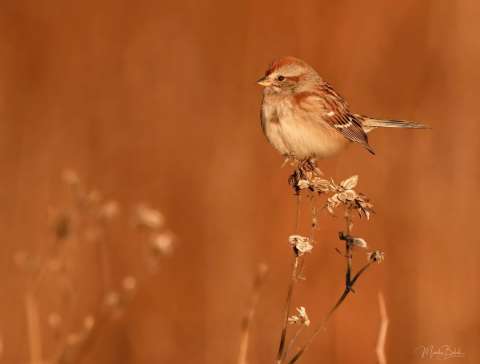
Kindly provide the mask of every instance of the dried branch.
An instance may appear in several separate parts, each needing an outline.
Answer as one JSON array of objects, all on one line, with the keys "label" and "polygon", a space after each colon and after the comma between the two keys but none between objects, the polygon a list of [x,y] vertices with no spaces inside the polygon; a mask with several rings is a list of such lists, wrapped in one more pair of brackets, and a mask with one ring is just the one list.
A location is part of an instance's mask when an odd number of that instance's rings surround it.
[{"label": "dried branch", "polygon": [[[277,354],[277,363],[281,363],[286,354],[285,353],[285,345],[287,333],[288,325],[288,318],[290,313],[293,291],[298,279],[299,268],[301,265],[301,260],[298,254],[294,253],[294,261],[292,265],[292,269],[290,277],[289,288],[288,287],[286,302],[284,308],[284,314],[279,346]],[[297,233],[300,216],[300,208],[301,196],[297,192],[296,197],[296,208],[295,221],[294,232]],[[292,246],[295,253],[296,246]]]},{"label": "dried branch", "polygon": [[[282,329],[279,350],[277,354],[277,363],[283,363],[288,353],[288,349],[294,344],[292,342],[286,347],[286,339],[288,328],[288,324],[295,316],[290,317],[291,305],[293,294],[293,290],[295,285],[300,278],[300,273],[302,272],[304,260],[303,257],[306,254],[311,252],[313,248],[309,238],[298,235],[291,235],[289,238],[289,242],[292,248],[294,255],[294,260],[289,288],[287,296],[285,311],[284,324]],[[300,321],[307,326],[310,324],[304,308],[296,308],[300,315]],[[295,335],[294,340],[299,336]],[[297,319],[293,319],[293,321],[298,321]]]},{"label": "dried branch", "polygon": [[373,262],[374,261],[370,260],[351,278],[352,256],[351,250],[353,246],[350,239],[347,239],[345,245],[346,252],[345,253],[345,257],[347,262],[345,287],[343,292],[337,301],[324,318],[320,325],[317,326],[310,337],[302,347],[298,351],[288,362],[288,364],[293,364],[298,361],[303,354],[308,349],[320,332],[326,329],[326,325],[330,319],[336,311],[346,299],[350,292],[354,292],[353,287],[356,282],[361,275],[368,269]]},{"label": "dried branch", "polygon": [[[64,179],[70,189],[72,200],[68,207],[57,212],[52,227],[54,239],[41,258],[21,252],[15,254],[15,263],[26,272],[30,274],[25,295],[25,304],[30,360],[30,364],[80,364],[105,330],[101,329],[122,315],[132,298],[139,280],[128,274],[121,283],[122,290],[114,291],[110,289],[111,270],[110,257],[111,250],[109,245],[108,226],[119,210],[118,202],[105,200],[98,191],[86,189],[73,171],[67,171],[64,175]],[[42,344],[41,319],[37,306],[39,288],[49,274],[54,273],[59,278],[69,282],[75,272],[66,270],[71,245],[85,240],[91,242],[96,242],[99,248],[97,252],[99,272],[102,279],[100,283],[102,291],[98,306],[94,308],[93,313],[86,316],[81,327],[72,328],[73,320],[66,320],[65,315],[54,312],[48,318],[49,326],[54,329],[58,343],[52,353],[42,353]],[[174,237],[172,233],[164,229],[164,217],[160,212],[142,204],[135,212],[135,226],[147,233],[144,245],[148,247],[149,258],[153,261],[172,252]],[[72,309],[70,304],[66,308],[71,315],[78,315],[79,309]],[[68,285],[69,292],[79,294]],[[69,303],[76,302],[71,294]],[[64,326],[60,332],[60,325]]]},{"label": "dried branch", "polygon": [[65,339],[63,344],[50,362],[52,364],[62,364],[81,363],[95,343],[100,335],[103,327],[110,321],[112,313],[108,307],[102,307],[97,314],[84,317],[84,326],[77,332],[70,333]]},{"label": "dried branch", "polygon": [[277,363],[282,363],[285,353],[286,345],[285,347],[288,324],[288,319],[290,314],[291,308],[291,303],[293,295],[294,288],[298,280],[298,275],[300,262],[301,258],[297,255],[295,255],[294,260],[292,267],[291,277],[290,280],[284,312],[284,318],[279,347],[277,355]]}]

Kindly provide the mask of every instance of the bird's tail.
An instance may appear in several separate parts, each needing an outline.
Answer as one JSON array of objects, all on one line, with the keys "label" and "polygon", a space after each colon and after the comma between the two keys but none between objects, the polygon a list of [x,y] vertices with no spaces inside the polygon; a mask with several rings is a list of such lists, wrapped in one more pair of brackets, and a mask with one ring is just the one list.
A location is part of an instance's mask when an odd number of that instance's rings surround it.
[{"label": "bird's tail", "polygon": [[397,120],[388,120],[374,119],[365,117],[363,120],[363,128],[365,131],[367,133],[374,129],[381,127],[384,128],[402,128],[423,129],[430,129],[430,127],[424,124],[416,122],[411,121]]}]

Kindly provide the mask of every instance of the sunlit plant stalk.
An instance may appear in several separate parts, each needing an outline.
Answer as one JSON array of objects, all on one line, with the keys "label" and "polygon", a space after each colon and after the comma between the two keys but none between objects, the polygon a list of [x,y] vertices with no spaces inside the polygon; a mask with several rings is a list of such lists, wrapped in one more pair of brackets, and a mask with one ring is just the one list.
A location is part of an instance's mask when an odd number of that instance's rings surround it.
[{"label": "sunlit plant stalk", "polygon": [[[314,242],[313,230],[316,225],[316,207],[312,204],[312,231],[309,238],[298,235],[292,235],[289,239],[294,254],[294,258],[284,314],[284,318],[276,361],[277,364],[285,363],[292,364],[297,362],[311,345],[320,332],[324,330],[329,320],[345,300],[362,274],[375,262],[380,263],[383,259],[383,252],[376,250],[367,253],[367,262],[356,273],[352,273],[353,259],[353,252],[355,248],[367,249],[367,243],[364,239],[352,236],[353,220],[353,214],[357,214],[360,218],[364,217],[368,220],[373,212],[373,206],[366,196],[354,190],[358,183],[358,176],[353,176],[337,184],[333,180],[323,178],[321,171],[317,168],[314,160],[306,160],[297,163],[296,167],[289,179],[289,183],[297,195],[297,201],[304,190],[314,195],[324,195],[328,197],[323,207],[333,216],[337,207],[344,206],[345,230],[339,233],[339,238],[346,244],[344,253],[337,250],[346,260],[345,284],[343,292],[333,306],[327,313],[324,318],[313,330],[295,354],[287,359],[294,346],[311,323],[304,307],[297,308],[298,314],[290,316],[293,289],[298,279],[300,262],[303,262],[303,254],[311,252]],[[289,324],[302,324],[295,332],[286,346],[286,341]]]}]

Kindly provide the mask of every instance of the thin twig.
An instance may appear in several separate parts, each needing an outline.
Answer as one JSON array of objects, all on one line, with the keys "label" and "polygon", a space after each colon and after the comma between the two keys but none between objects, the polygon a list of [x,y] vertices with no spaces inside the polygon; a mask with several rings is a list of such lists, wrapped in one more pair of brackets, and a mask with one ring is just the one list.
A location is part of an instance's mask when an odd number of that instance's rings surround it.
[{"label": "thin twig", "polygon": [[288,325],[288,319],[290,312],[291,308],[291,304],[294,288],[296,283],[298,279],[298,271],[299,263],[301,259],[297,254],[294,259],[289,287],[288,289],[287,296],[284,313],[284,318],[279,347],[277,358],[277,363],[281,363],[284,356],[284,350],[286,349],[285,344]]},{"label": "thin twig", "polygon": [[289,342],[287,347],[282,358],[282,362],[283,362],[288,354],[291,350],[293,346],[300,336],[304,330],[306,326],[305,325],[301,325],[297,330],[294,335]]},{"label": "thin twig", "polygon": [[[311,214],[310,237],[310,241],[314,242],[314,234],[317,227],[316,217],[317,213],[315,204],[316,200],[315,201],[316,194],[312,194],[310,197],[311,207]],[[305,327],[303,324],[295,333],[294,335],[290,340],[285,350],[284,351],[280,360],[281,363],[284,362],[294,345],[302,333]],[[303,276],[304,260],[302,258],[298,271],[299,276]]]},{"label": "thin twig", "polygon": [[345,249],[346,253],[345,254],[347,261],[346,280],[346,284],[345,282],[346,289],[350,289],[352,264],[353,257],[352,250],[352,245],[349,240],[350,239],[351,231],[352,224],[351,217],[349,210],[347,209],[345,212],[346,233],[345,244]]},{"label": "thin twig", "polygon": [[345,246],[346,270],[345,287],[343,292],[335,304],[326,315],[322,322],[314,331],[310,337],[303,346],[288,362],[288,364],[293,364],[298,361],[298,360],[309,347],[318,334],[326,328],[326,325],[334,313],[341,305],[345,300],[350,292],[354,292],[353,287],[358,279],[368,268],[373,263],[370,261],[366,264],[351,278],[353,256],[352,251],[351,231],[352,225],[350,212],[347,210],[345,214],[346,229],[346,233],[340,233],[340,239],[345,240]]},{"label": "thin twig", "polygon": [[386,339],[389,322],[389,320],[386,308],[385,300],[381,291],[378,294],[379,307],[380,317],[380,325],[376,349],[377,360],[378,364],[387,364],[385,349]]},{"label": "thin twig", "polygon": [[268,268],[265,264],[259,264],[256,275],[254,279],[250,301],[248,308],[242,321],[242,327],[240,345],[239,354],[237,364],[247,364],[247,355],[248,351],[249,341],[251,326],[255,313],[256,307],[258,303],[261,289],[264,283]]},{"label": "thin twig", "polygon": [[317,230],[317,217],[316,198],[316,194],[312,194],[311,197],[311,224],[310,229],[311,227],[310,234],[310,240],[313,241],[314,241],[315,233],[316,228]]},{"label": "thin twig", "polygon": [[300,218],[301,208],[300,210],[301,202],[301,196],[302,195],[298,194],[296,196],[296,211],[295,218],[294,233],[297,233],[298,231]]},{"label": "thin twig", "polygon": [[[294,288],[298,280],[298,276],[299,268],[301,262],[301,258],[295,253],[294,261],[292,267],[289,286],[284,310],[284,314],[283,323],[277,356],[277,363],[281,363],[284,357],[286,347],[285,347],[287,331],[288,327],[288,319],[290,312],[292,299]],[[294,231],[297,232],[299,223],[300,215],[300,194],[296,194],[296,214]]]},{"label": "thin twig", "polygon": [[348,286],[344,290],[342,294],[335,304],[330,310],[325,317],[322,322],[314,331],[310,337],[307,341],[302,347],[288,362],[288,364],[293,364],[298,361],[298,360],[309,347],[320,332],[326,329],[326,325],[335,312],[341,305],[345,300],[350,292],[351,292],[354,285],[357,280],[366,270],[366,269],[373,263],[369,262],[357,272],[352,280]]}]

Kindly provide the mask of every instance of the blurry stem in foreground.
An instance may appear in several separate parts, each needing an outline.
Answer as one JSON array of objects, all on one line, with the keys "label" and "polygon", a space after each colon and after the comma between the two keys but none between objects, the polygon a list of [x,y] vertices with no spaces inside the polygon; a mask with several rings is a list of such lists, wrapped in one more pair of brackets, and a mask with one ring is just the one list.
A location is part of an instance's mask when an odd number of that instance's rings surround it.
[{"label": "blurry stem in foreground", "polygon": [[49,362],[53,364],[62,364],[81,363],[96,341],[101,332],[102,328],[108,323],[111,313],[104,308],[100,308],[97,314],[91,317],[91,322],[78,332],[74,333],[70,338],[74,338],[73,342],[69,342],[68,336],[65,341],[54,356]]},{"label": "blurry stem in foreground", "polygon": [[29,284],[32,293],[36,293],[37,289],[40,285],[40,284],[48,273],[48,259],[52,256],[60,256],[63,252],[66,244],[63,242],[56,236],[52,244],[47,250],[48,252],[41,262],[40,267],[38,272],[35,276],[31,278],[31,282]]},{"label": "blurry stem in foreground", "polygon": [[42,357],[42,346],[41,333],[40,320],[37,303],[34,296],[30,291],[25,294],[25,306],[27,323],[28,341],[30,356],[30,364],[40,364],[43,362]]},{"label": "blurry stem in foreground", "polygon": [[237,364],[247,364],[247,358],[251,326],[259,299],[261,289],[264,283],[266,275],[268,271],[268,267],[264,264],[259,264],[252,288],[251,296],[249,305],[245,313],[245,315],[242,321],[242,327],[239,352]]},{"label": "blurry stem in foreground", "polygon": [[377,360],[378,364],[387,364],[386,356],[385,353],[385,349],[386,339],[389,322],[384,296],[381,291],[378,294],[379,308],[381,324],[380,325],[376,349]]}]

